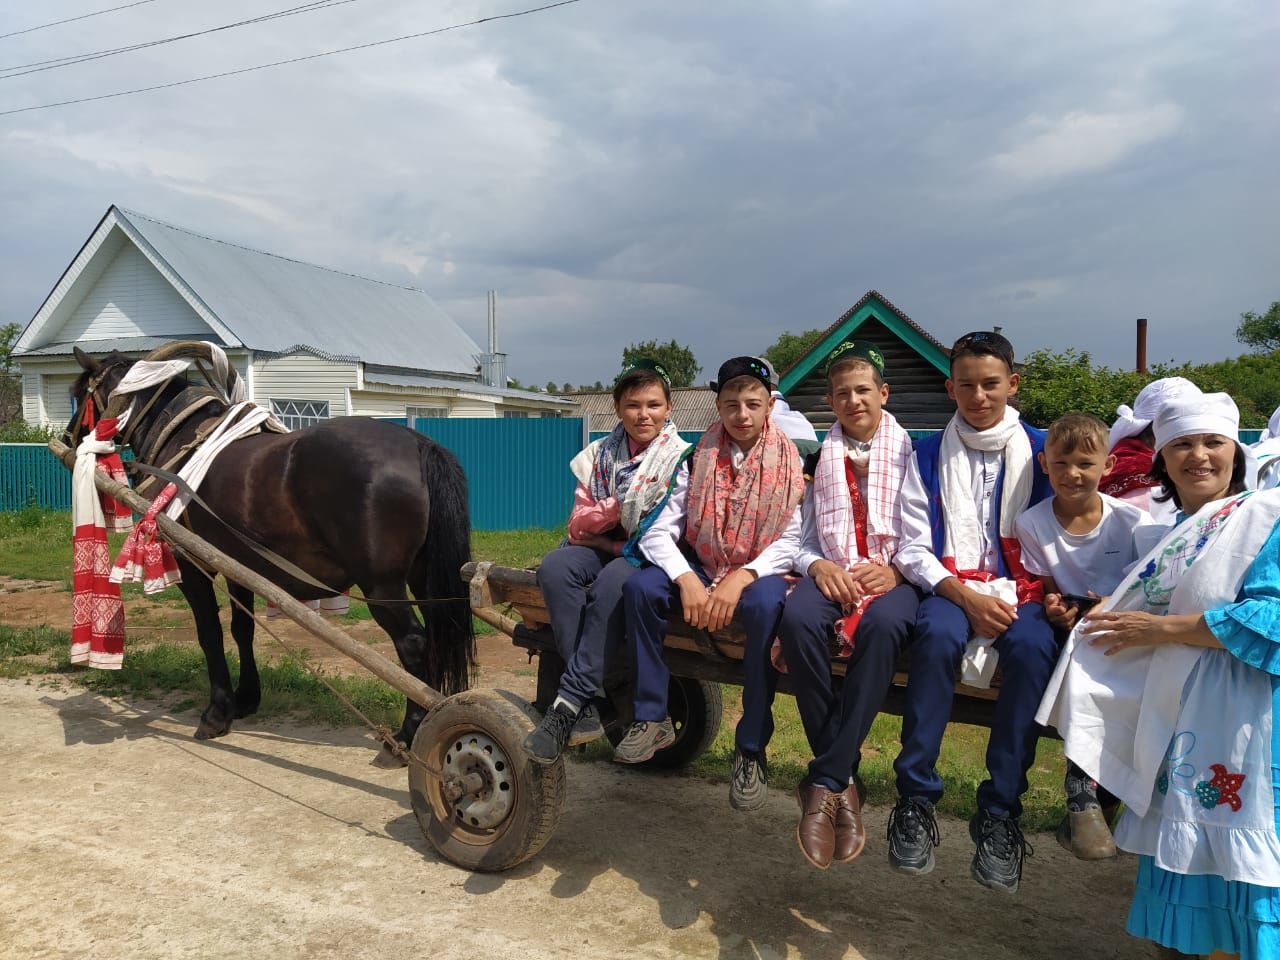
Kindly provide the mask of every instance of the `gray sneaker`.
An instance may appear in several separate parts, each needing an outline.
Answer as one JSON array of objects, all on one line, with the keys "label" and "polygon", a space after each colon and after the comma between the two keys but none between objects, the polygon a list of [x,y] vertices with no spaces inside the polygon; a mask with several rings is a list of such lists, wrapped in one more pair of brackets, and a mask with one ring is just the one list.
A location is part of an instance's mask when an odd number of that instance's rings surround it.
[{"label": "gray sneaker", "polygon": [[730,791],[729,796],[731,807],[740,811],[753,811],[763,806],[767,799],[768,770],[766,757],[762,754],[748,754],[735,746],[731,769]]},{"label": "gray sneaker", "polygon": [[673,744],[675,739],[674,727],[669,717],[660,722],[638,721],[632,723],[622,741],[614,749],[614,760],[623,763],[639,763],[649,760],[658,751]]},{"label": "gray sneaker", "polygon": [[604,735],[604,729],[597,712],[593,704],[588,704],[581,709],[569,735],[567,743],[571,747],[582,745],[593,741]]}]

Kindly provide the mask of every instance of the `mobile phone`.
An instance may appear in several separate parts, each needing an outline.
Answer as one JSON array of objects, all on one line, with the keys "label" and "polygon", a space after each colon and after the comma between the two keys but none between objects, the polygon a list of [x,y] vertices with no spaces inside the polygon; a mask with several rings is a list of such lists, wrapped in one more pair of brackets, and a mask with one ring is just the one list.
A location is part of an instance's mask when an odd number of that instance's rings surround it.
[{"label": "mobile phone", "polygon": [[1065,604],[1069,606],[1074,604],[1077,608],[1078,614],[1083,615],[1094,606],[1100,602],[1102,598],[1094,596],[1084,596],[1065,593],[1061,595]]}]

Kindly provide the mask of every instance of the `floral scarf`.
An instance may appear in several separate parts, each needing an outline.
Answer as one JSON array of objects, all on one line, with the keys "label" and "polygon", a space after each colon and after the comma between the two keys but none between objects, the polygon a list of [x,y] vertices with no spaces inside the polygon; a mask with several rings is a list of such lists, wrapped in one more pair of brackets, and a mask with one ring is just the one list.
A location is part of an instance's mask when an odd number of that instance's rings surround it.
[{"label": "floral scarf", "polygon": [[694,451],[690,467],[686,537],[714,585],[728,573],[751,561],[782,534],[804,494],[803,467],[793,442],[775,425],[767,419],[760,437],[736,472],[732,465],[731,439],[719,421],[706,431]]}]

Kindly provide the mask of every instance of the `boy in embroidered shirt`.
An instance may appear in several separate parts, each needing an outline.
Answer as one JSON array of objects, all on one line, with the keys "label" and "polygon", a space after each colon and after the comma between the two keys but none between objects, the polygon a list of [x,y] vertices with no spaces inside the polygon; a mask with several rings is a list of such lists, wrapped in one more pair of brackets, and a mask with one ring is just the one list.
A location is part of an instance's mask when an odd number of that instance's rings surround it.
[{"label": "boy in embroidered shirt", "polygon": [[744,780],[763,788],[766,771],[763,749],[772,731],[771,705],[778,678],[768,659],[787,588],[781,575],[790,572],[800,537],[800,501],[803,491],[802,465],[793,444],[769,418],[773,402],[768,370],[758,358],[736,357],[722,364],[714,387],[720,420],[707,430],[678,479],[666,506],[640,541],[640,551],[651,565],[632,576],[623,587],[625,618],[635,657],[634,721],[615,751],[615,761],[639,763],[675,741],[667,703],[669,672],[661,656],[670,612],[678,608],[687,624],[714,632],[736,619],[745,631],[743,713],[736,735],[735,774],[745,763],[753,766]]},{"label": "boy in embroidered shirt", "polygon": [[[1043,451],[1036,457],[1054,489],[1054,496],[1033,506],[1015,520],[1025,570],[1040,577],[1047,617],[1064,636],[1084,612],[1075,597],[1106,596],[1114,591],[1139,556],[1135,540],[1136,530],[1153,522],[1149,514],[1137,506],[1099,492],[1100,479],[1114,467],[1116,457],[1107,453],[1108,427],[1097,417],[1071,413],[1055,421],[1048,430]],[[1104,859],[1115,855],[1115,846],[1102,806],[1115,802],[1108,796],[1100,800],[1096,783],[1074,764],[1069,763],[1065,781],[1068,813],[1059,832],[1059,839],[1080,859]]]},{"label": "boy in embroidered shirt", "polygon": [[998,654],[1003,676],[985,758],[990,778],[979,786],[970,834],[976,846],[970,874],[985,887],[1012,892],[1018,888],[1026,844],[1017,822],[1039,734],[1034,715],[1058,657],[1058,644],[1043,608],[1041,584],[1022,567],[1014,526],[1016,516],[1051,493],[1048,482],[1034,457],[1043,447],[1044,432],[1023,423],[1008,402],[1018,390],[1012,347],[1002,335],[981,330],[961,337],[952,348],[947,390],[957,409],[945,430],[919,442],[908,467],[901,498],[903,538],[894,562],[909,581],[928,593],[917,612],[903,718],[902,749],[895,763],[899,799],[889,819],[889,863],[897,870],[918,875],[932,870],[939,834],[933,810],[944,787],[935,766],[952,706],[957,673],[964,658],[967,674],[993,671],[991,648]]},{"label": "boy in embroidered shirt", "polygon": [[[796,840],[807,860],[819,868],[855,859],[865,844],[857,770],[862,745],[891,682],[898,656],[914,624],[921,594],[891,565],[902,533],[898,496],[912,451],[910,437],[883,406],[888,397],[883,355],[871,342],[857,341],[838,344],[827,361],[827,401],[838,419],[818,451],[806,460],[806,475],[814,478],[804,502],[802,542],[795,569],[803,578],[786,600],[778,635],[813,759],[798,789],[802,809]],[[841,695],[833,693],[829,643],[834,629],[848,658]]]}]

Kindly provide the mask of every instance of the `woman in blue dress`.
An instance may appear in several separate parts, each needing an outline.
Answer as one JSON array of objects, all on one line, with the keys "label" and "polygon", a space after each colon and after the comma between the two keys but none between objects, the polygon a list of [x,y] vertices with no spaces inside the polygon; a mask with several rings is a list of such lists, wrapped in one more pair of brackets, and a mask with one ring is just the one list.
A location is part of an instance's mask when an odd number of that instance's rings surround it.
[{"label": "woman in blue dress", "polygon": [[1157,453],[1152,470],[1179,507],[1179,522],[1073,638],[1077,675],[1050,685],[1065,741],[1127,804],[1116,831],[1117,846],[1139,855],[1135,897],[1126,926],[1130,934],[1156,941],[1166,956],[1237,955],[1247,960],[1280,957],[1280,776],[1280,745],[1274,720],[1280,687],[1280,491],[1245,492],[1246,459],[1238,441],[1238,411],[1227,394],[1197,394],[1169,402],[1154,423]]}]

